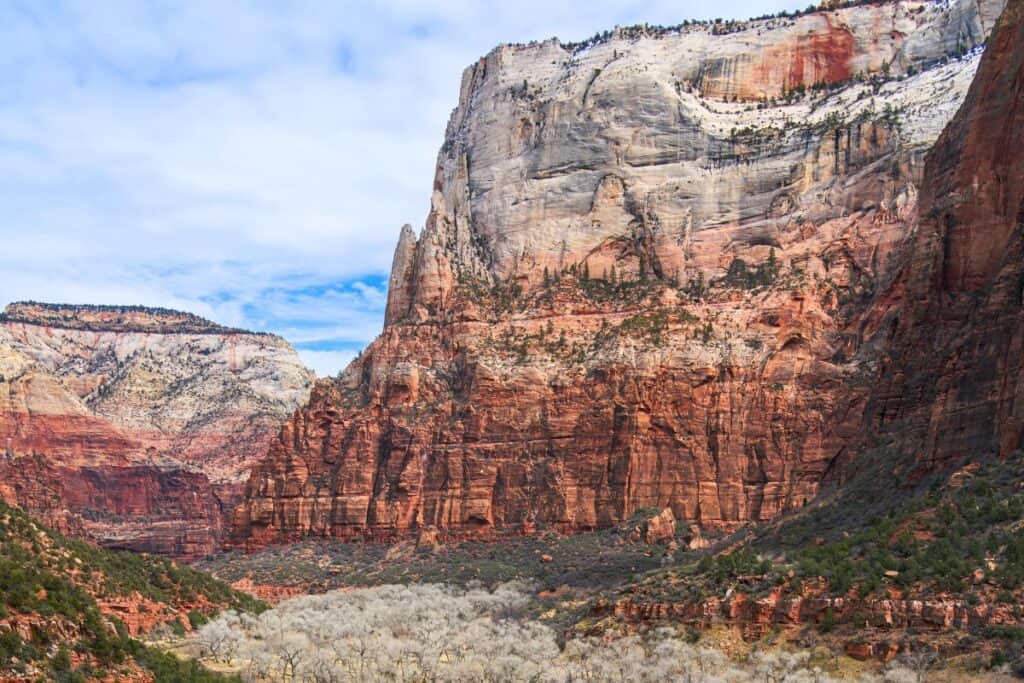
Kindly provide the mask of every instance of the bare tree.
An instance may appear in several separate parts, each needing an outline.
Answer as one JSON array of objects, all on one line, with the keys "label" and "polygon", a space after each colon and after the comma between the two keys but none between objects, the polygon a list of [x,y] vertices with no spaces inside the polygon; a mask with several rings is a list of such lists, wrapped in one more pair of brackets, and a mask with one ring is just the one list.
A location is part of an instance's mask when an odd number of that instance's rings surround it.
[{"label": "bare tree", "polygon": [[744,663],[737,663],[715,649],[690,643],[672,628],[660,628],[644,634],[608,639],[576,638],[559,648],[554,629],[526,616],[524,608],[530,600],[530,592],[522,585],[503,585],[493,590],[432,585],[379,587],[299,597],[284,602],[256,618],[232,613],[222,614],[193,636],[204,657],[232,662],[245,680],[253,682],[322,683],[395,681],[425,683],[433,681],[563,683],[567,681],[659,683],[666,680],[693,683],[764,681],[768,683],[821,683],[830,679],[822,672],[808,665],[806,654],[777,651],[755,653]]},{"label": "bare tree", "polygon": [[929,671],[936,665],[938,658],[936,652],[921,648],[901,653],[895,662],[896,666],[890,668],[886,675],[886,680],[895,683],[924,683],[927,679]]},{"label": "bare tree", "polygon": [[242,638],[239,627],[241,623],[234,612],[228,612],[219,619],[209,622],[200,629],[196,637],[204,656],[208,655],[216,660],[229,663],[237,651]]}]

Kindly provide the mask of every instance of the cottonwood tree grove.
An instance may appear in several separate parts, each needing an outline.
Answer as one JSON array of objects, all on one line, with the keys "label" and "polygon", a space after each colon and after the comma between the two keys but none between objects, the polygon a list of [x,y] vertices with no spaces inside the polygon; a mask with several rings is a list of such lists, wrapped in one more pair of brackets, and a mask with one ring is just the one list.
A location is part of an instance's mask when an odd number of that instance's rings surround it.
[{"label": "cottonwood tree grove", "polygon": [[[291,599],[256,617],[229,611],[203,626],[191,640],[194,654],[208,663],[237,672],[247,681],[297,681],[317,683],[396,681],[409,682],[456,681],[506,682],[629,681],[737,682],[792,683],[826,682],[832,679],[810,663],[808,652],[760,651],[738,660],[704,644],[694,644],[673,628],[659,628],[643,634],[611,638],[574,638],[560,646],[557,631],[524,613],[531,597],[525,586],[507,583],[492,590],[428,584],[407,586],[387,585],[373,588],[345,590]],[[916,680],[915,671],[895,665],[878,677],[864,679],[898,683]]]}]

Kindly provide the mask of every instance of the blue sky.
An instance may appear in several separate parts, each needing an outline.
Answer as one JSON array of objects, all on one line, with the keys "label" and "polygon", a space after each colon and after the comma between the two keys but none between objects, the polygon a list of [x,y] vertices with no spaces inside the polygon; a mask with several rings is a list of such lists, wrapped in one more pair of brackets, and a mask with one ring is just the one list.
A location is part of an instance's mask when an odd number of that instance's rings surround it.
[{"label": "blue sky", "polygon": [[408,221],[419,231],[428,210],[435,158],[451,108],[456,102],[462,69],[497,44],[552,37],[576,41],[613,26],[640,23],[674,24],[689,18],[740,18],[804,6],[806,2],[723,0],[719,2],[520,0],[502,3],[468,1],[286,2],[275,0],[115,1],[0,0],[0,241],[0,303],[23,299],[80,303],[143,304],[187,309],[225,324],[276,332],[289,339],[318,374],[333,374],[378,333],[382,323],[388,267],[400,226]]}]

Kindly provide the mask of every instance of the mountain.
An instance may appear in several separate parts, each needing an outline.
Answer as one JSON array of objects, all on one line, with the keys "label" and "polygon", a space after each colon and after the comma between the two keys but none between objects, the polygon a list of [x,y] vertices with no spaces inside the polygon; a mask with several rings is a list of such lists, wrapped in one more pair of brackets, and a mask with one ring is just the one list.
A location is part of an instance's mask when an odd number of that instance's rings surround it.
[{"label": "mountain", "polygon": [[[291,418],[249,478],[245,501],[234,512],[233,540],[251,546],[310,535],[384,539],[436,526],[443,535],[484,537],[547,528],[573,532],[613,526],[644,507],[671,508],[675,517],[724,531],[800,508],[856,470],[866,411],[885,424],[897,409],[875,387],[889,385],[891,398],[905,391],[884,373],[889,345],[915,353],[893,314],[909,294],[925,296],[906,254],[921,263],[926,230],[913,231],[920,201],[931,208],[934,195],[921,194],[927,153],[964,101],[1001,1],[871,3],[753,21],[622,28],[573,45],[557,41],[500,47],[467,69],[438,160],[430,214],[420,236],[404,227],[395,252],[384,331],[339,377],[318,381],[307,404]],[[970,253],[970,236],[961,229],[953,243]],[[989,260],[957,256],[972,267]]]},{"label": "mountain", "polygon": [[985,53],[980,70],[959,113],[943,133],[928,158],[920,199],[920,216],[904,273],[898,281],[903,301],[891,317],[891,353],[880,376],[881,385],[870,412],[872,428],[895,440],[921,469],[955,466],[980,455],[1009,456],[1021,448],[1024,435],[1024,386],[1021,363],[1024,344],[1024,316],[1021,309],[1024,292],[1024,246],[1021,232],[1024,219],[1024,6],[1011,1]]},{"label": "mountain", "polygon": [[912,652],[927,667],[926,653],[941,653],[952,666],[1009,670],[1024,676],[1024,651],[1020,647],[1024,613],[1024,456],[1021,411],[1024,311],[1024,1],[1010,0],[992,35],[964,103],[927,156],[918,209],[901,272],[875,302],[884,342],[863,422],[864,437],[853,442],[854,452],[840,482],[805,508],[729,539],[698,561],[649,574],[596,611],[598,615],[622,622],[670,620],[701,628],[713,623],[736,625],[751,640],[775,629],[803,646],[824,640],[858,659],[887,659]]},{"label": "mountain", "polygon": [[278,337],[226,328],[183,312],[137,307],[73,306],[30,303],[9,304],[0,319],[0,496],[6,503],[21,505],[62,530],[109,546],[167,554],[185,559],[206,555],[217,546],[231,509],[241,497],[248,469],[263,453],[287,416],[307,398],[312,377],[289,344]]}]

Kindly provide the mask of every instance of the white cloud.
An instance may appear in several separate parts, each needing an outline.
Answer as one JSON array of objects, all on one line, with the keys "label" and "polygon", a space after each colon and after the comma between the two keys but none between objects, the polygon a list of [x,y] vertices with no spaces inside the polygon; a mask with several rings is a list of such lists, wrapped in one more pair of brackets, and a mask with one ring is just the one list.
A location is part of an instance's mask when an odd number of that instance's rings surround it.
[{"label": "white cloud", "polygon": [[299,355],[305,365],[314,371],[320,377],[333,376],[346,367],[350,361],[356,357],[357,351],[315,351],[300,349]]},{"label": "white cloud", "polygon": [[[617,24],[644,22],[670,24],[689,18],[710,18],[707,3],[525,0],[516,3],[384,1],[373,3],[128,2],[80,0],[61,4],[0,3],[0,235],[0,298],[162,305],[189,309],[227,323],[277,331],[300,343],[365,343],[380,329],[384,297],[379,286],[346,286],[386,274],[400,225],[421,225],[428,208],[435,158],[451,108],[456,102],[462,69],[497,44],[550,37],[580,39]],[[732,0],[712,5],[718,15],[740,17],[797,7],[795,3]],[[346,360],[348,351],[307,351],[322,370]]]}]

